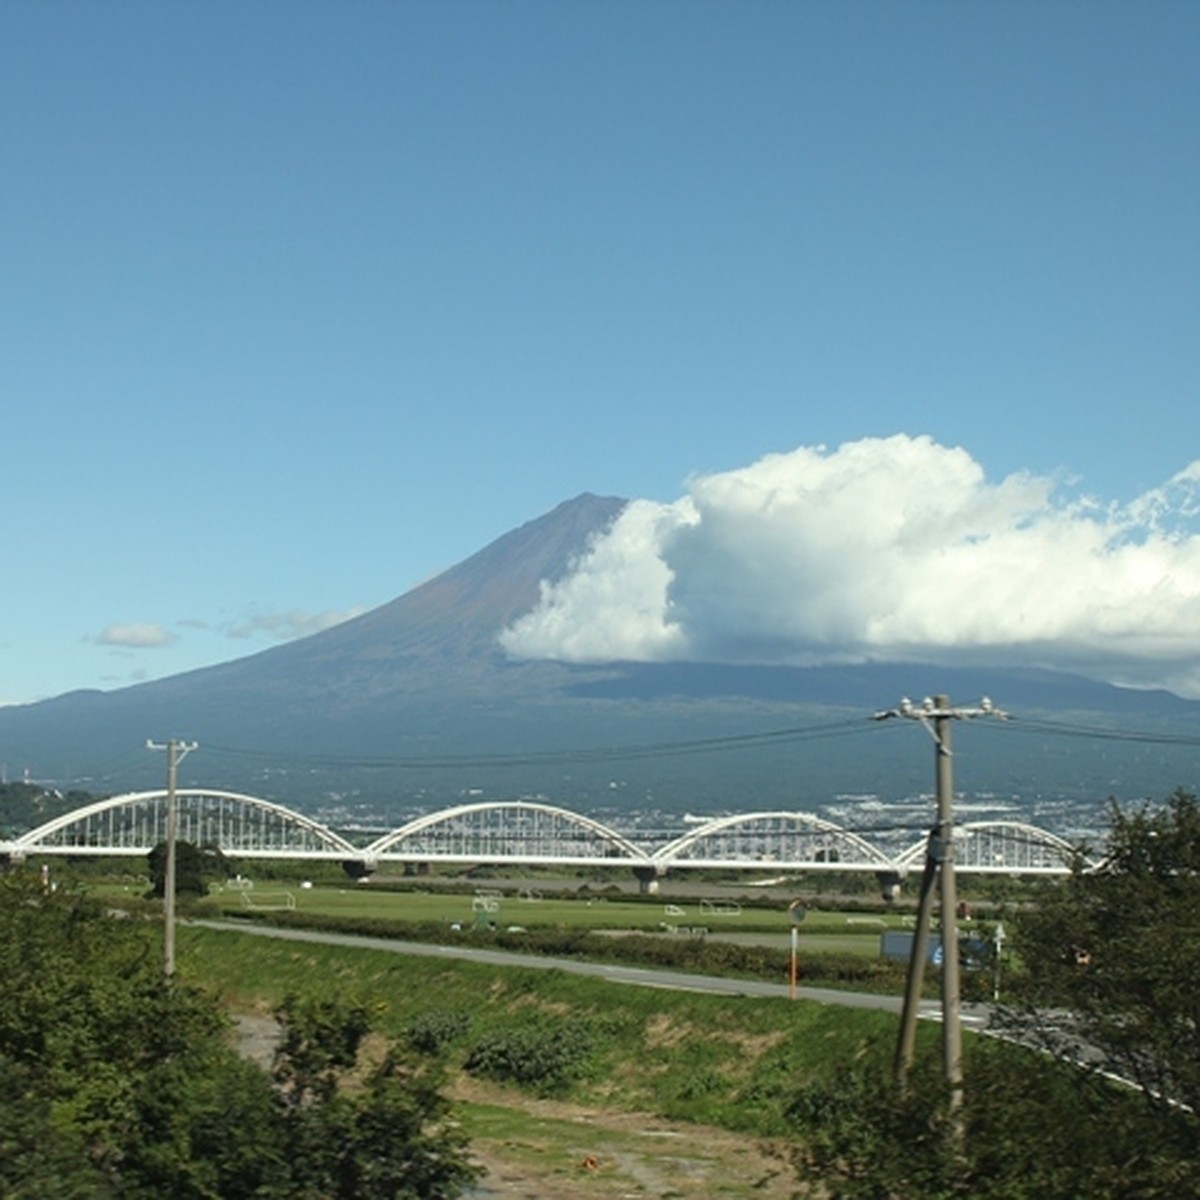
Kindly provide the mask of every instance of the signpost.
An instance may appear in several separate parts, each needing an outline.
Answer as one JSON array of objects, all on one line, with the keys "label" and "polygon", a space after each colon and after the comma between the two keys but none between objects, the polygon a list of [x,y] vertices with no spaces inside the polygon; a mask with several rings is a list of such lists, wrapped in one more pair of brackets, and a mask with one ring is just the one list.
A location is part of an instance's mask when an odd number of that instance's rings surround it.
[{"label": "signpost", "polygon": [[993,935],[994,947],[994,974],[993,1001],[998,1003],[1000,996],[1001,960],[1004,943],[1006,939],[1006,932],[1002,923],[998,922]]},{"label": "signpost", "polygon": [[789,998],[794,1001],[797,997],[798,967],[798,928],[805,918],[806,910],[801,899],[796,899],[789,905],[788,913],[791,924],[790,933],[790,949]]}]

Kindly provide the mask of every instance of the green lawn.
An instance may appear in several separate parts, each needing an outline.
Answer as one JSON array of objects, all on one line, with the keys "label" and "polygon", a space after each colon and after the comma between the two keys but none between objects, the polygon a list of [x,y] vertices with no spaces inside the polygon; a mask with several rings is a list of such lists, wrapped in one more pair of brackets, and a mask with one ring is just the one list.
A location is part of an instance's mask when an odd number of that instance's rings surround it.
[{"label": "green lawn", "polygon": [[[231,915],[289,910],[314,916],[443,924],[448,932],[456,925],[465,930],[490,921],[496,928],[549,929],[655,933],[685,938],[702,929],[706,938],[789,949],[792,926],[785,908],[745,907],[723,899],[651,899],[500,892],[500,888],[481,885],[475,894],[437,890],[388,890],[364,884],[302,886],[296,883],[265,881],[243,888],[233,885],[215,888],[207,904]],[[809,910],[798,928],[798,953],[838,952],[878,958],[883,930],[909,928],[913,919],[908,914]],[[116,899],[140,895],[137,885],[89,884],[95,892]]]},{"label": "green lawn", "polygon": [[[784,909],[744,908],[724,900],[642,900],[611,898],[500,894],[499,889],[481,887],[475,895],[430,891],[386,891],[367,884],[340,887],[317,886],[306,888],[269,883],[241,891],[227,887],[212,897],[227,911],[260,911],[284,905],[315,915],[458,924],[466,928],[480,920],[493,922],[497,927],[547,928],[681,933],[702,928],[711,935],[755,936],[756,940],[788,945],[791,924]],[[800,946],[849,949],[877,955],[879,934],[885,929],[902,929],[911,918],[893,913],[883,915],[843,912],[810,911],[799,928]]]}]

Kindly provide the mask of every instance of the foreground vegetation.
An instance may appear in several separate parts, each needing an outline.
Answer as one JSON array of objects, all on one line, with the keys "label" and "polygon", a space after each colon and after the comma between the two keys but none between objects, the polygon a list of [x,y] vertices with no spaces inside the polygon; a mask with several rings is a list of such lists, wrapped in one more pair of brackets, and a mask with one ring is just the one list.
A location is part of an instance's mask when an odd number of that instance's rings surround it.
[{"label": "foreground vegetation", "polygon": [[242,935],[195,929],[185,931],[189,968],[219,984],[228,1004],[270,1009],[276,997],[307,979],[374,1010],[388,1034],[441,1061],[448,1071],[507,1085],[531,1094],[719,1127],[788,1144],[797,1181],[819,1184],[830,1197],[1007,1197],[1127,1197],[1196,1194],[1196,1123],[1188,1112],[1156,1112],[1135,1092],[1026,1048],[975,1037],[966,1042],[968,1100],[966,1142],[956,1143],[943,1101],[936,1028],[922,1028],[918,1070],[903,1096],[893,1081],[894,1016],[830,1006],[671,992],[598,982],[555,971],[516,970],[316,944],[272,943]]},{"label": "foreground vegetation", "polygon": [[118,919],[77,891],[44,888],[34,874],[22,871],[0,879],[0,1035],[0,1188],[6,1200],[93,1200],[97,1198],[289,1198],[452,1197],[473,1177],[461,1133],[449,1120],[436,1071],[389,1047],[368,1063],[359,1056],[371,1023],[368,1010],[311,994],[279,999],[280,1040],[271,1075],[239,1057],[228,1042],[226,1022],[211,994],[182,979],[172,983],[163,977],[159,930],[142,922]]},{"label": "foreground vegetation", "polygon": [[1039,1049],[1037,1056],[1014,1060],[1009,1045],[975,1042],[968,1057],[965,1139],[958,1139],[936,1075],[927,1074],[898,1098],[878,1070],[848,1068],[832,1088],[806,1088],[793,1110],[804,1148],[797,1161],[806,1175],[830,1186],[835,1197],[882,1199],[899,1196],[984,1198],[1085,1196],[1129,1200],[1200,1195],[1200,857],[1200,810],[1195,797],[1180,790],[1165,805],[1124,812],[1113,805],[1106,861],[1099,870],[1087,870],[1081,854],[1066,884],[1045,887],[1037,903],[1018,914],[1013,936],[1020,953],[1022,1003],[1000,1012],[1007,1035]]},{"label": "foreground vegetation", "polygon": [[[163,983],[155,922],[114,918],[70,888],[48,893],[30,872],[0,881],[0,962],[11,985],[0,996],[0,1173],[6,1197],[454,1196],[471,1178],[467,1149],[443,1094],[444,1079],[716,1127],[785,1146],[797,1182],[835,1200],[1143,1198],[1200,1194],[1200,1011],[1195,980],[1200,974],[1200,809],[1181,793],[1160,809],[1114,814],[1109,865],[1045,889],[1037,905],[1011,914],[1010,986],[1023,998],[1004,1018],[1025,1045],[968,1037],[963,1137],[945,1104],[935,1027],[921,1029],[917,1068],[902,1094],[893,1077],[894,1016],[845,1008],[623,986],[572,975],[305,943],[185,926],[179,930],[179,976],[173,987]],[[220,1009],[279,1021],[280,1042],[270,1075],[234,1055],[218,1014]],[[465,938],[568,939],[581,954],[616,941],[592,929],[460,930]],[[641,941],[725,955],[732,948],[642,933],[620,952]]]}]

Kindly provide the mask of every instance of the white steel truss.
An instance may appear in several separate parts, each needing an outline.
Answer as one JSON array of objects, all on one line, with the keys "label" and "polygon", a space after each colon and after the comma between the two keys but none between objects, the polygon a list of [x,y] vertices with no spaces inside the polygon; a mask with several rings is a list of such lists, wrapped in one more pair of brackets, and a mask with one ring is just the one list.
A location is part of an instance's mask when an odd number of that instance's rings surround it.
[{"label": "white steel truss", "polygon": [[605,863],[647,863],[650,855],[623,835],[590,818],[539,802],[511,801],[465,805],[420,817],[379,839],[363,852],[371,859],[391,858],[408,860],[466,862],[512,861],[530,864],[586,861]]},{"label": "white steel truss", "polygon": [[[323,857],[358,858],[362,852],[321,824],[270,801],[236,793],[203,789],[179,789],[176,793],[178,816],[178,839],[198,845],[215,846],[232,857]],[[145,854],[166,838],[167,791],[160,790],[120,795],[84,807],[57,818],[16,839],[11,848],[16,853]]]},{"label": "white steel truss", "polygon": [[[625,865],[656,870],[710,868],[896,872],[902,875],[922,865],[927,846],[924,839],[897,855],[885,852],[858,833],[804,812],[777,811],[732,815],[705,822],[666,844],[644,845],[594,819],[544,803],[521,800],[462,805],[424,815],[361,847],[315,820],[262,798],[211,789],[178,789],[179,839],[217,848],[232,858],[326,859],[372,866],[379,862],[424,862]],[[143,855],[166,838],[167,793],[161,790],[126,794],[102,800],[65,814],[0,846],[0,853],[21,857],[38,854]],[[1077,851],[1061,837],[1021,822],[980,822],[955,827],[955,863],[959,871],[999,874],[1067,874]]]},{"label": "white steel truss", "polygon": [[[1031,825],[1017,821],[967,823],[956,827],[954,833],[954,860],[956,870],[974,873],[1009,874],[1066,874],[1077,851],[1063,838]],[[907,849],[897,860],[905,868],[920,867],[926,852],[926,842],[922,840]]]},{"label": "white steel truss", "polygon": [[828,869],[885,870],[894,865],[884,853],[857,834],[810,814],[795,812],[766,812],[725,817],[701,825],[657,851],[653,859],[662,866],[715,867],[735,864],[802,869],[817,867]]}]

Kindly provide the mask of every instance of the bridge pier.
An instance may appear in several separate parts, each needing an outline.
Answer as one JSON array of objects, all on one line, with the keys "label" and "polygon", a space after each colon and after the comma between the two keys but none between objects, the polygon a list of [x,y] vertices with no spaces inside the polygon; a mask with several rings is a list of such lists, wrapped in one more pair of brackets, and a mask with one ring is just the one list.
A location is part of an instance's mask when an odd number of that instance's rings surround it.
[{"label": "bridge pier", "polygon": [[633,866],[633,873],[639,884],[639,891],[643,894],[657,894],[659,887],[659,880],[665,873],[664,868],[655,864]]},{"label": "bridge pier", "polygon": [[376,871],[376,862],[364,859],[349,859],[342,862],[342,867],[346,875],[356,882],[366,879]]}]

